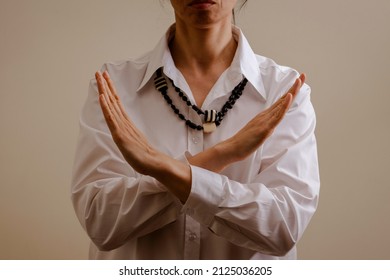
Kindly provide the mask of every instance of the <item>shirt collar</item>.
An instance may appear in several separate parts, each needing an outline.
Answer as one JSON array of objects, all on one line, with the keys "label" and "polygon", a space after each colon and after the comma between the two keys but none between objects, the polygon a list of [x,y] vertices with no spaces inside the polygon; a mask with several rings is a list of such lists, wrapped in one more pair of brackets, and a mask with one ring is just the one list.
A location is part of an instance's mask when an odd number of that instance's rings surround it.
[{"label": "shirt collar", "polygon": [[266,99],[266,95],[258,61],[256,54],[253,51],[244,35],[241,30],[241,29],[236,26],[233,26],[233,35],[238,43],[237,50],[230,67],[230,71],[240,73],[247,78],[249,82],[264,99]]},{"label": "shirt collar", "polygon": [[175,24],[173,24],[167,31],[166,33],[160,40],[154,49],[151,53],[145,75],[137,91],[138,93],[153,76],[156,70],[168,64],[174,64],[168,45],[170,41],[174,35],[175,31]]},{"label": "shirt collar", "polygon": [[[240,74],[247,78],[249,82],[264,99],[266,99],[266,94],[256,54],[254,53],[247,40],[239,27],[233,26],[233,35],[238,44],[236,52],[231,65],[228,70],[230,75]],[[167,69],[175,68],[174,62],[171,55],[168,44],[174,35],[175,31],[175,24],[173,24],[167,31],[166,33],[160,40],[154,49],[151,53],[146,72],[137,92],[141,90],[152,77],[158,68],[164,67],[164,73],[168,75],[172,73],[166,73]]]}]

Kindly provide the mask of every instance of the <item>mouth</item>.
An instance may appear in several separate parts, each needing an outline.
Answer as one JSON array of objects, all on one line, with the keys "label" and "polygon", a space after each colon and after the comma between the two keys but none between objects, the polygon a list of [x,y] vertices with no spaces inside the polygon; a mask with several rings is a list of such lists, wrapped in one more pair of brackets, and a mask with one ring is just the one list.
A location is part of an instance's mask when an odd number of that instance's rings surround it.
[{"label": "mouth", "polygon": [[187,5],[189,6],[198,9],[206,9],[215,4],[215,1],[209,0],[193,0]]}]

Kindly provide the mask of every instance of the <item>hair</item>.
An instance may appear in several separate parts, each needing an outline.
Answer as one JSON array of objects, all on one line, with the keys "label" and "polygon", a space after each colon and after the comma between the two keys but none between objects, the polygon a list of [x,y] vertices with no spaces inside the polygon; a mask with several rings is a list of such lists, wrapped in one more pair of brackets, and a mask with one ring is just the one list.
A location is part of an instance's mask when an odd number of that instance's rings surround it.
[{"label": "hair", "polygon": [[[246,4],[248,0],[243,0],[241,4],[237,10],[239,12]],[[235,13],[235,9],[233,9],[232,12],[232,17],[233,23],[235,26],[236,22]]]}]

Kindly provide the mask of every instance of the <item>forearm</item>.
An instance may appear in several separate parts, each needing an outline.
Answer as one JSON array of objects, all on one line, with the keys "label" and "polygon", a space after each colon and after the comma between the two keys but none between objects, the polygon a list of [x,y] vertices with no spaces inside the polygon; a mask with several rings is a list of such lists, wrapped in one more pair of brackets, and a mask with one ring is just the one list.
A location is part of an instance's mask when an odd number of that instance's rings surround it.
[{"label": "forearm", "polygon": [[153,160],[153,164],[151,164],[147,175],[153,177],[166,187],[167,189],[184,203],[186,201],[191,189],[191,170],[190,166],[186,163],[179,160],[173,158],[163,153],[156,151]]},{"label": "forearm", "polygon": [[227,141],[224,141],[201,152],[189,158],[188,157],[188,162],[192,165],[203,168],[210,171],[218,173],[224,169],[230,164],[234,161],[232,156],[228,149]]}]

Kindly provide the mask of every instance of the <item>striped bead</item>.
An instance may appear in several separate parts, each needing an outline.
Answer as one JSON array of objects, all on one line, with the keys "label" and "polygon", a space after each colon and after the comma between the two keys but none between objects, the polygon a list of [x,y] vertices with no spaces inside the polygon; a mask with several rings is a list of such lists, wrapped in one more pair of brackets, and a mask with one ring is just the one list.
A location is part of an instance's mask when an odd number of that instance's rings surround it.
[{"label": "striped bead", "polygon": [[216,120],[217,114],[216,110],[207,110],[203,113],[205,114],[204,117],[204,121],[207,123],[211,122],[215,122]]},{"label": "striped bead", "polygon": [[154,81],[156,89],[160,91],[160,90],[164,91],[168,89],[168,88],[165,78],[161,76],[158,76],[154,78]]}]

